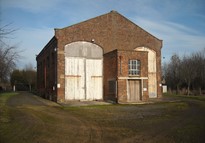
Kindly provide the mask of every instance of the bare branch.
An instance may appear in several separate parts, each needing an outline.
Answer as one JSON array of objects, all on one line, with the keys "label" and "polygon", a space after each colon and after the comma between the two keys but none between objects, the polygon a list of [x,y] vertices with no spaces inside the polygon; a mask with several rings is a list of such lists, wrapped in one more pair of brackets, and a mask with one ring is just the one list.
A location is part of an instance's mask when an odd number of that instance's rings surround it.
[{"label": "bare branch", "polygon": [[4,42],[4,39],[9,38],[13,33],[17,31],[17,29],[10,28],[10,27],[12,23],[10,23],[5,25],[1,27],[0,28],[0,70],[0,82],[3,82],[8,81],[11,71],[15,68],[16,64],[15,64],[18,60],[20,57],[19,53],[21,52],[18,50],[17,46],[10,46],[8,43]]},{"label": "bare branch", "polygon": [[13,24],[11,23],[5,25],[1,27],[0,28],[0,41],[4,41],[1,39],[8,38],[14,33],[18,30],[16,29],[11,28],[9,27]]}]

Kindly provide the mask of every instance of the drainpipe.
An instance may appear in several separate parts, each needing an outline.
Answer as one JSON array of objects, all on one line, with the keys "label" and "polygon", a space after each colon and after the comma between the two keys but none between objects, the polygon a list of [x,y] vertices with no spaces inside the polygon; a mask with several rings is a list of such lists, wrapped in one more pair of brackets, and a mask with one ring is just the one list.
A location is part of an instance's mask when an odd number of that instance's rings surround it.
[{"label": "drainpipe", "polygon": [[116,77],[116,94],[115,92],[116,96],[116,103],[118,103],[118,79]]},{"label": "drainpipe", "polygon": [[46,61],[44,64],[44,87],[46,90]]},{"label": "drainpipe", "polygon": [[55,98],[54,100],[57,102],[57,47],[55,47],[54,50],[54,76],[55,80],[54,78],[55,81],[54,86],[55,90],[54,92],[55,96],[54,94]]}]

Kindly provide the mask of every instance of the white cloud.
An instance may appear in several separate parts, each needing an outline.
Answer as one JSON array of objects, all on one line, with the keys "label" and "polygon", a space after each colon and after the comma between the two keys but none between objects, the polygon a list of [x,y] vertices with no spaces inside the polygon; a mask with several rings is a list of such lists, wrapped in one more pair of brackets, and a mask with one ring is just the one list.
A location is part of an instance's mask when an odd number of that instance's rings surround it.
[{"label": "white cloud", "polygon": [[163,47],[162,52],[163,56],[165,56],[169,59],[173,53],[178,53],[179,55],[188,54],[198,51],[204,48],[205,46],[205,35],[202,35],[199,30],[198,32],[197,30],[186,26],[181,24],[168,21],[154,21],[145,19],[141,17],[135,17],[137,18],[132,18],[135,23],[147,31],[160,39],[164,40],[163,41]]},{"label": "white cloud", "polygon": [[[111,10],[116,10],[144,29],[158,38],[163,40],[163,46],[162,53],[166,56],[174,53],[181,53],[197,51],[201,48],[205,48],[205,42],[204,25],[205,18],[204,9],[204,0],[168,0],[164,1],[160,0],[131,0],[127,1],[123,0],[77,0],[19,0],[0,0],[3,8],[7,8],[9,12],[14,8],[18,8],[23,10],[23,12],[30,12],[34,14],[31,14],[22,15],[26,24],[23,26],[30,27],[41,27],[42,25],[61,28],[62,27],[68,26],[108,12]],[[35,62],[35,54],[38,54],[43,47],[53,36],[53,29],[47,28],[41,28],[37,29],[31,28],[26,28],[24,29],[20,29],[16,41],[23,43],[20,45],[22,49],[26,49],[25,54],[26,59],[28,57],[29,61]],[[35,16],[35,21],[32,21],[28,18],[25,16]],[[25,21],[29,19],[30,21]]]}]

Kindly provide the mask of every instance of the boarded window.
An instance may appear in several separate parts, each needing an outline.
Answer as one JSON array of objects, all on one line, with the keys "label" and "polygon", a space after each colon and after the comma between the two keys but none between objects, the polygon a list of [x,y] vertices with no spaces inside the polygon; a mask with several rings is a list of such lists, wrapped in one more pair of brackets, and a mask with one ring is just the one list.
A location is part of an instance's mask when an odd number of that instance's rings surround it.
[{"label": "boarded window", "polygon": [[140,61],[141,60],[129,60],[129,75],[140,75],[140,63],[141,65]]},{"label": "boarded window", "polygon": [[109,93],[111,94],[115,94],[116,90],[116,81],[114,80],[110,80],[109,83]]}]

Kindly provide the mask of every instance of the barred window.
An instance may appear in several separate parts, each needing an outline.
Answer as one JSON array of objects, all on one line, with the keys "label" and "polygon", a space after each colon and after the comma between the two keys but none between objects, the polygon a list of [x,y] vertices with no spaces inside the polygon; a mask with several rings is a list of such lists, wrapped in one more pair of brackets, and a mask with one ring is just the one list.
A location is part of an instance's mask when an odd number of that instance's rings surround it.
[{"label": "barred window", "polygon": [[141,64],[140,66],[140,60],[129,60],[129,75],[140,75],[140,68]]}]

